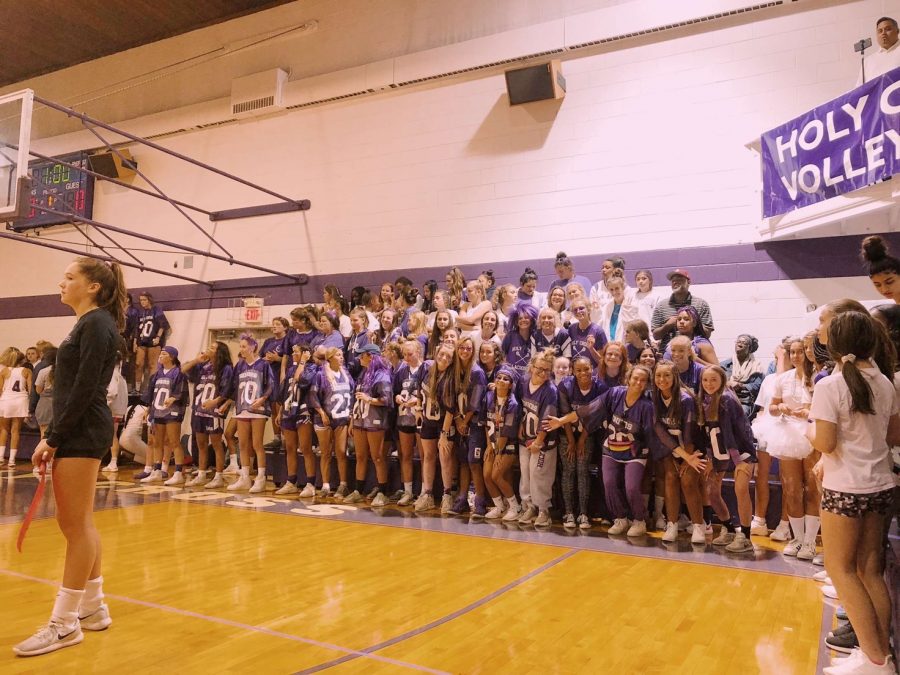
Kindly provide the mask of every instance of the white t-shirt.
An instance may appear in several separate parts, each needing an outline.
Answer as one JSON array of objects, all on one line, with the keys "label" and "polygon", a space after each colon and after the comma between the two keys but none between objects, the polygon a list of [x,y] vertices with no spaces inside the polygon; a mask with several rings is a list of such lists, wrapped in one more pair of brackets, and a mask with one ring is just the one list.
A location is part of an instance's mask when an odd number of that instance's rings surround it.
[{"label": "white t-shirt", "polygon": [[754,405],[761,409],[760,414],[768,414],[768,408],[774,394],[776,381],[779,375],[773,372],[765,377],[761,385]]},{"label": "white t-shirt", "polygon": [[[866,81],[870,81],[875,78],[888,72],[900,66],[900,40],[886,50],[880,47],[873,53],[869,53],[865,58],[865,71]],[[860,68],[859,74],[855,86],[858,87],[862,85],[862,69]]]},{"label": "white t-shirt", "polygon": [[772,394],[772,398],[780,398],[792,411],[796,411],[804,407],[809,407],[811,400],[811,393],[804,385],[800,378],[797,377],[797,371],[793,368],[776,376],[774,387]]},{"label": "white t-shirt", "polygon": [[813,395],[810,418],[835,423],[837,427],[837,442],[834,452],[823,455],[824,478],[822,487],[834,491],[861,494],[873,493],[894,488],[892,461],[886,438],[890,417],[900,412],[900,407],[894,385],[875,368],[859,368],[873,391],[874,415],[852,412],[850,392],[839,370],[817,382]]}]

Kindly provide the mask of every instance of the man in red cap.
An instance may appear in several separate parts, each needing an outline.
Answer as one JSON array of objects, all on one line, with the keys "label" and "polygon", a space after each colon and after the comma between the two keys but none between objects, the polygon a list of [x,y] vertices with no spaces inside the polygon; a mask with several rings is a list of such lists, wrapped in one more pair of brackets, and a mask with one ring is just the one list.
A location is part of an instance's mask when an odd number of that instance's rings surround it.
[{"label": "man in red cap", "polygon": [[690,305],[696,309],[707,337],[713,332],[714,327],[709,305],[704,299],[692,295],[689,290],[690,282],[690,276],[687,270],[678,268],[670,272],[667,277],[671,284],[672,292],[668,300],[661,300],[655,309],[651,321],[651,328],[654,338],[659,341],[659,351],[664,351],[668,343],[676,333],[676,318],[680,308]]}]

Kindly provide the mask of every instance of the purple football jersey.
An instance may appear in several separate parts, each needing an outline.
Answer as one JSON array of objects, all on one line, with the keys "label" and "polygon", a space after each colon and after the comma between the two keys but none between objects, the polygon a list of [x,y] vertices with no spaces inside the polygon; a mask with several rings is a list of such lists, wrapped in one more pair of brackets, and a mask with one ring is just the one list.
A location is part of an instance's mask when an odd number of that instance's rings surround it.
[{"label": "purple football jersey", "polygon": [[654,459],[660,460],[667,456],[671,455],[675,448],[679,446],[687,450],[693,446],[694,441],[693,436],[696,425],[696,411],[694,398],[687,391],[681,391],[680,401],[681,405],[681,411],[680,418],[667,414],[663,416],[655,415],[655,433],[651,434],[651,451]]},{"label": "purple football jersey", "polygon": [[610,390],[606,396],[607,418],[605,422],[607,434],[603,447],[603,453],[620,462],[627,462],[646,459],[649,455],[649,442],[654,430],[654,414],[652,402],[648,398],[641,396],[630,408],[626,402],[627,387],[617,387]]},{"label": "purple football jersey", "polygon": [[[589,404],[601,396],[609,387],[596,377],[592,377],[590,385],[587,391],[582,391],[577,382],[576,377],[571,375],[564,378],[558,387],[559,397],[559,416],[564,416],[571,412],[576,411],[580,408]],[[576,436],[580,435],[584,429],[580,419],[573,426],[573,430]]]},{"label": "purple football jersey", "polygon": [[[407,401],[418,396],[418,376],[424,367],[422,363],[413,371],[406,362],[401,362],[395,371],[393,377],[393,397],[399,396],[401,401]],[[397,422],[397,427],[415,427],[417,423],[417,417],[414,408],[405,406],[398,407]]]},{"label": "purple football jersey", "polygon": [[594,336],[594,343],[593,347],[597,352],[601,351],[608,341],[604,329],[592,322],[583,330],[577,322],[570,325],[568,330],[571,341],[571,352],[572,358],[583,356],[587,357],[595,367],[599,364],[598,360],[594,358],[588,348],[588,337]]},{"label": "purple football jersey", "polygon": [[205,362],[194,368],[190,372],[189,380],[195,385],[192,407],[193,415],[201,417],[213,417],[222,418],[215,408],[205,409],[202,404],[217,398],[230,398],[233,375],[233,367],[229,364],[225,364],[219,377],[216,378],[213,363]]},{"label": "purple football jersey", "polygon": [[[241,358],[233,370],[232,398],[235,403],[235,413],[238,417],[243,413],[261,414],[267,416],[271,415],[271,400],[274,394],[274,389],[273,373],[267,362],[259,357],[251,365]],[[264,397],[265,399],[261,407],[251,409],[251,404],[256,400]]]},{"label": "purple football jersey", "polygon": [[157,306],[154,306],[148,309],[139,308],[137,322],[137,332],[136,337],[139,347],[152,347],[154,339],[159,338],[158,346],[165,346],[165,331],[169,329],[169,324],[162,309]]},{"label": "purple football jersey", "polygon": [[496,447],[497,439],[502,438],[506,439],[505,448],[514,447],[518,440],[519,429],[521,421],[520,416],[521,410],[518,402],[512,390],[506,399],[502,400],[498,398],[495,391],[488,391],[485,400],[485,407],[488,413],[486,424],[487,436],[495,445],[495,449],[499,451],[505,449]]},{"label": "purple football jersey", "polygon": [[355,399],[352,413],[353,417],[353,426],[368,431],[382,431],[387,428],[389,416],[392,406],[392,383],[389,370],[385,370],[377,374],[372,382],[367,381],[365,369],[356,385],[356,392],[365,394],[379,401],[382,405],[374,405],[367,401]]},{"label": "purple football jersey", "polygon": [[502,342],[501,349],[505,356],[506,361],[517,373],[520,381],[527,377],[528,366],[532,355],[532,346],[530,338],[525,340],[518,331],[512,331],[507,333]]},{"label": "purple football jersey", "polygon": [[[519,437],[521,441],[527,442],[533,441],[542,429],[543,423],[551,417],[557,417],[558,399],[558,389],[549,379],[537,389],[533,391],[530,382],[524,382],[520,388],[522,415]],[[558,429],[545,434],[545,448],[550,449],[555,446],[558,435]]]},{"label": "purple football jersey", "polygon": [[[730,391],[726,390],[719,399],[718,419],[715,421],[705,420],[704,427],[708,450],[714,462],[714,468],[718,471],[725,471],[729,462],[736,464],[740,462],[756,462],[755,440],[747,417],[740,402]],[[708,408],[711,398],[704,394],[704,407]]]},{"label": "purple football jersey", "polygon": [[[153,394],[150,403],[150,419],[154,422],[163,423],[171,421],[176,422],[183,419],[186,405],[187,393],[186,379],[179,367],[174,367],[166,371],[160,366],[151,379],[149,390]],[[165,405],[165,401],[170,398],[177,399],[170,406]]]}]

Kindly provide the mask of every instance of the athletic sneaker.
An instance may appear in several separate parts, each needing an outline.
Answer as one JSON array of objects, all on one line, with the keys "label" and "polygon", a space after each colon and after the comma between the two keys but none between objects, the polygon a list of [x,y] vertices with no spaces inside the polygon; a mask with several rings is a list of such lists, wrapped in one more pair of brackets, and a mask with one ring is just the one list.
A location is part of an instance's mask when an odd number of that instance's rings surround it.
[{"label": "athletic sneaker", "polygon": [[99,608],[89,615],[83,616],[79,616],[80,625],[83,630],[98,631],[104,630],[110,626],[112,622],[109,612],[108,606],[104,602]]},{"label": "athletic sneaker", "polygon": [[237,463],[229,463],[229,465],[224,469],[223,474],[228,475],[240,475],[240,469]]},{"label": "athletic sneaker", "polygon": [[354,490],[354,491],[345,497],[343,501],[344,503],[351,504],[359,503],[364,501],[364,498],[358,490]]},{"label": "athletic sneaker", "polygon": [[859,646],[858,640],[855,631],[851,630],[838,636],[830,636],[825,638],[825,645],[829,648],[839,652],[848,654]]},{"label": "athletic sneaker", "polygon": [[628,537],[638,537],[646,535],[647,529],[646,522],[640,519],[636,519],[631,525],[626,533]]},{"label": "athletic sneaker", "polygon": [[827,598],[837,600],[838,596],[836,589],[833,585],[825,585],[820,588],[823,595]]},{"label": "athletic sneaker", "polygon": [[669,522],[666,527],[665,532],[662,538],[663,542],[671,543],[676,541],[678,534],[678,527],[677,523],[673,522]]},{"label": "athletic sneaker", "polygon": [[543,509],[540,509],[537,516],[534,521],[534,527],[549,527],[552,525],[552,521],[548,511]]},{"label": "athletic sneaker", "polygon": [[894,675],[895,671],[893,659],[889,653],[886,657],[885,663],[879,666],[871,662],[860,649],[852,651],[849,657],[834,660],[830,666],[823,669],[824,675]]},{"label": "athletic sneaker", "polygon": [[450,514],[453,504],[453,497],[449,494],[446,493],[442,495],[440,510],[442,514]]},{"label": "athletic sneaker", "polygon": [[266,491],[266,478],[263,476],[254,479],[253,483],[249,490],[249,494],[256,494],[261,493]]},{"label": "athletic sneaker", "polygon": [[316,496],[319,499],[324,499],[329,498],[331,494],[330,491],[323,488],[317,491]]},{"label": "athletic sneaker", "polygon": [[835,611],[835,618],[841,621],[848,621],[848,616],[844,607],[842,606],[838,606]]},{"label": "athletic sneaker", "polygon": [[457,497],[451,507],[447,512],[451,515],[461,515],[469,512],[470,508],[466,496],[460,495],[462,496]]},{"label": "athletic sneaker", "polygon": [[110,462],[109,464],[101,469],[101,472],[108,473],[116,473],[119,471],[118,467],[116,463]]},{"label": "athletic sneaker", "polygon": [[817,566],[824,567],[824,563],[825,561],[824,557],[824,553],[817,553],[812,560],[812,564]]},{"label": "athletic sneaker", "polygon": [[172,477],[165,481],[163,485],[170,486],[184,485],[185,479],[182,471],[175,471],[172,476]]},{"label": "athletic sneaker", "polygon": [[751,536],[768,536],[769,532],[766,521],[763,517],[753,516],[751,523]]},{"label": "athletic sneaker", "polygon": [[563,520],[563,527],[566,529],[576,529],[576,521],[573,513],[565,513]]},{"label": "athletic sneaker", "polygon": [[629,528],[630,524],[627,518],[618,518],[614,520],[613,525],[609,528],[608,533],[610,535],[620,535],[625,533]]},{"label": "athletic sneaker", "polygon": [[187,487],[198,487],[205,486],[209,480],[205,474],[199,473],[193,478],[184,485]]},{"label": "athletic sneaker", "polygon": [[826,584],[830,585],[830,578],[826,570],[822,570],[815,573],[812,577],[815,581]]},{"label": "athletic sneaker", "polygon": [[474,506],[472,512],[472,518],[475,520],[481,520],[485,518],[486,512],[486,501],[484,498],[480,498],[476,496],[474,500]]},{"label": "athletic sneaker", "polygon": [[532,524],[539,512],[536,506],[529,504],[524,510],[521,514],[518,519],[518,524],[525,525]]},{"label": "athletic sneaker", "polygon": [[752,552],[754,549],[753,545],[750,540],[742,531],[739,531],[734,534],[733,540],[724,548],[727,552],[737,553]]},{"label": "athletic sneaker", "polygon": [[242,476],[236,481],[227,486],[227,491],[248,490],[251,488],[252,484],[249,477]]},{"label": "athletic sneaker", "polygon": [[404,490],[400,489],[401,490],[397,490],[390,498],[390,501],[396,503],[406,494]]},{"label": "athletic sneaker", "polygon": [[518,521],[520,514],[519,508],[517,506],[509,505],[507,509],[504,513],[501,519],[505,522],[514,522]]},{"label": "athletic sneaker", "polygon": [[404,491],[401,497],[397,501],[397,506],[406,506],[413,502],[413,494],[410,492],[406,492]]},{"label": "athletic sneaker", "polygon": [[32,636],[16,645],[13,649],[14,653],[20,656],[34,656],[51,652],[66,647],[78,644],[83,641],[83,633],[79,624],[70,629],[65,629],[53,621],[42,627]]},{"label": "athletic sneaker", "polygon": [[389,504],[389,500],[383,493],[378,491],[372,501],[371,506],[374,507],[383,507]]},{"label": "athletic sneaker", "polygon": [[207,489],[222,488],[226,486],[226,483],[221,472],[213,477],[210,481],[206,483],[203,487]]},{"label": "athletic sneaker", "polygon": [[693,524],[692,529],[691,544],[699,544],[706,545],[706,530],[704,524]]},{"label": "athletic sneaker", "polygon": [[491,509],[486,512],[485,517],[486,519],[490,519],[492,520],[501,518],[503,514],[503,507],[494,505]]},{"label": "athletic sneaker", "polygon": [[769,535],[770,539],[781,542],[784,541],[789,541],[791,537],[789,522],[787,521],[781,521],[777,527]]},{"label": "athletic sneaker", "polygon": [[719,535],[713,539],[712,544],[716,546],[726,546],[734,541],[735,536],[735,532],[730,532],[722,525]]},{"label": "athletic sneaker", "polygon": [[133,476],[133,480],[142,480],[148,477],[152,472],[152,470],[150,471],[145,470]]},{"label": "athletic sneaker", "polygon": [[377,495],[379,491],[379,489],[377,485],[367,494],[366,498],[368,501],[372,501]]},{"label": "athletic sneaker", "polygon": [[345,499],[350,492],[348,486],[345,484],[340,484],[334,494],[334,498],[339,501]]},{"label": "athletic sneaker", "polygon": [[714,534],[714,530],[711,523],[705,523],[704,528],[705,526],[705,535],[708,536],[713,536]]},{"label": "athletic sneaker", "polygon": [[316,492],[315,488],[311,483],[307,483],[299,494],[299,498],[310,498],[315,497]]},{"label": "athletic sneaker", "polygon": [[577,521],[579,528],[583,530],[587,530],[591,528],[592,524],[589,518],[586,514],[581,514],[583,515],[578,516]]},{"label": "athletic sneaker", "polygon": [[414,505],[414,511],[418,512],[430,510],[435,508],[434,498],[432,494],[423,492],[417,499]]},{"label": "athletic sneaker", "polygon": [[167,477],[163,471],[155,469],[149,473],[149,475],[143,478],[140,482],[145,484],[159,482],[163,481]]},{"label": "athletic sneaker", "polygon": [[845,635],[851,632],[855,632],[852,626],[853,625],[848,622],[837,627],[832,631],[829,632],[828,637],[835,637]]},{"label": "athletic sneaker", "polygon": [[787,544],[786,544],[782,552],[784,556],[796,557],[803,545],[803,542],[798,539],[793,539]]},{"label": "athletic sneaker", "polygon": [[282,487],[275,491],[275,495],[291,495],[299,493],[300,489],[295,484],[290,482],[286,482]]},{"label": "athletic sneaker", "polygon": [[813,560],[816,554],[816,549],[814,544],[804,543],[799,550],[796,557],[800,560],[811,561]]}]

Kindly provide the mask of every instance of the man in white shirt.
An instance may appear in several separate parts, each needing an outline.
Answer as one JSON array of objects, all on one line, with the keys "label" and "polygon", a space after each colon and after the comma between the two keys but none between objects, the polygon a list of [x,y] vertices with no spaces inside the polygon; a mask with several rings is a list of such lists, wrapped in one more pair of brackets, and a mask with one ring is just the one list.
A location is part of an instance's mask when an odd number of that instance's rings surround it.
[{"label": "man in white shirt", "polygon": [[[870,80],[894,69],[900,67],[900,47],[898,47],[898,38],[900,34],[897,21],[890,17],[880,17],[876,23],[876,40],[880,49],[865,57],[865,82]],[[856,86],[863,84],[862,70],[857,80]]]}]

